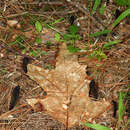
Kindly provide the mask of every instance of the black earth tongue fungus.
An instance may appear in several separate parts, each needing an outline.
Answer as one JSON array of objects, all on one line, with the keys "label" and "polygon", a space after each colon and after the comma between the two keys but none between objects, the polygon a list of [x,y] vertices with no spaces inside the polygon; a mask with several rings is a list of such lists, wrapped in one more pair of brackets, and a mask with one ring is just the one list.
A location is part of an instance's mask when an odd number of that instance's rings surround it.
[{"label": "black earth tongue fungus", "polygon": [[86,73],[89,77],[91,74],[90,67],[87,66],[86,69]]},{"label": "black earth tongue fungus", "polygon": [[28,57],[24,57],[23,60],[23,62],[22,67],[25,73],[27,73],[27,66],[29,62],[30,61]]},{"label": "black earth tongue fungus", "polygon": [[13,109],[17,102],[19,98],[20,86],[16,86],[13,90],[11,95],[11,99],[9,107],[9,110]]},{"label": "black earth tongue fungus", "polygon": [[116,9],[115,15],[115,19],[117,19],[120,15],[122,12],[118,9]]},{"label": "black earth tongue fungus", "polygon": [[92,80],[91,81],[89,85],[89,89],[90,87],[89,92],[89,97],[92,97],[96,99],[98,98],[98,85],[96,84],[94,79]]},{"label": "black earth tongue fungus", "polygon": [[113,106],[113,117],[116,118],[116,113],[118,109],[118,105],[116,101],[112,100]]},{"label": "black earth tongue fungus", "polygon": [[108,6],[110,2],[110,0],[106,0],[106,5]]},{"label": "black earth tongue fungus", "polygon": [[75,16],[73,14],[69,19],[70,26],[71,25],[73,25],[75,20]]}]

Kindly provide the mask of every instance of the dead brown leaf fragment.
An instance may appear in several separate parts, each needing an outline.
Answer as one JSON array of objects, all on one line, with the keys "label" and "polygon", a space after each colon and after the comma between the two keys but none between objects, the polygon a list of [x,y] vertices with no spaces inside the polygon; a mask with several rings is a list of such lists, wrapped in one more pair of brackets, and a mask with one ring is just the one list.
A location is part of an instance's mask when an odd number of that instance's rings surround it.
[{"label": "dead brown leaf fragment", "polygon": [[68,51],[65,43],[64,43],[60,45],[59,50],[59,54],[56,60],[57,60],[56,64],[56,68],[52,70],[48,70],[31,64],[28,64],[27,68],[28,70],[27,75],[32,79],[36,81],[40,86],[44,88],[45,91],[47,91],[47,97],[44,99],[27,99],[28,105],[29,103],[32,107],[38,102],[39,102],[43,105],[45,110],[47,111],[45,112],[61,122],[63,122],[66,126],[67,127],[71,127],[75,125],[76,124],[78,124],[85,119],[85,121],[90,121],[97,116],[102,113],[110,106],[109,102],[104,100],[100,101],[93,101],[89,96],[89,84],[90,80],[86,80],[86,75],[85,68],[86,70],[86,65],[81,65],[78,63],[77,56],[69,53]]}]

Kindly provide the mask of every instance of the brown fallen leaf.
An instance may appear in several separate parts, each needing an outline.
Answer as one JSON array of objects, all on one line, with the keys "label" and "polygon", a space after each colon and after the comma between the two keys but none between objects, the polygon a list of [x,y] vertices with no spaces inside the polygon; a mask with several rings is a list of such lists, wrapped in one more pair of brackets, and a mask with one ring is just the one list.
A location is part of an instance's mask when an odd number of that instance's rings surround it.
[{"label": "brown fallen leaf", "polygon": [[44,99],[27,99],[28,104],[29,104],[33,107],[38,102],[39,102],[43,105],[45,110],[46,110],[46,113],[50,115],[56,119],[64,123],[66,126],[68,128],[80,123],[82,121],[90,121],[109,108],[110,104],[109,102],[104,100],[100,101],[96,101],[92,100],[89,96],[89,86],[90,80],[86,80],[86,75],[85,68],[86,70],[86,65],[80,65],[77,60],[77,56],[69,53],[68,51],[65,43],[64,43],[60,45],[59,49],[60,49],[58,57],[57,56],[56,68],[52,70],[48,70],[31,64],[28,64],[27,68],[28,70],[27,75],[32,79],[36,81],[39,85],[43,87],[46,92],[47,90],[47,97]]}]

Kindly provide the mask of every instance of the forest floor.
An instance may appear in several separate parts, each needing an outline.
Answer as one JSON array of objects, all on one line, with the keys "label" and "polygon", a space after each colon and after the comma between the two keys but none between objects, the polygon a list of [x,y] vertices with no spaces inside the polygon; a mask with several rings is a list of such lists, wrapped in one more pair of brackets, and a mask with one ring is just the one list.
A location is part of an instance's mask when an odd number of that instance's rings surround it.
[{"label": "forest floor", "polygon": [[[25,72],[26,71],[23,64],[24,57],[28,57],[31,61],[32,64],[39,65],[46,69],[50,70],[55,69],[57,56],[59,51],[59,44],[63,42],[67,44],[69,51],[75,55],[78,55],[78,63],[82,65],[86,65],[86,79],[90,80],[94,79],[97,84],[98,82],[98,96],[97,100],[105,99],[111,103],[110,109],[104,112],[92,120],[90,123],[103,125],[112,129],[112,130],[121,129],[128,130],[128,119],[130,115],[129,106],[130,105],[129,98],[129,88],[130,90],[129,81],[130,77],[129,73],[130,43],[130,19],[127,17],[122,20],[118,25],[112,28],[112,32],[105,34],[89,35],[102,30],[108,30],[120,14],[126,10],[126,7],[121,7],[117,5],[112,1],[106,4],[106,1],[102,2],[93,15],[90,14],[93,8],[94,3],[86,0],[75,0],[74,2],[60,1],[46,1],[30,0],[26,1],[22,0],[18,1],[10,1],[0,2],[0,130],[55,130],[70,129],[81,130],[85,129],[89,130],[90,128],[80,125],[79,124],[69,128],[62,123],[40,109],[40,106],[33,107],[29,105],[26,99],[44,97],[45,91],[40,87],[38,83],[31,79]],[[20,86],[20,89],[17,102],[13,109],[9,110],[13,90],[16,86]],[[122,92],[126,95],[123,99],[123,109],[121,119],[119,119],[119,101],[119,96]],[[103,46],[108,43],[108,48]],[[116,115],[112,114],[116,111]],[[121,123],[119,128],[119,122]]]}]

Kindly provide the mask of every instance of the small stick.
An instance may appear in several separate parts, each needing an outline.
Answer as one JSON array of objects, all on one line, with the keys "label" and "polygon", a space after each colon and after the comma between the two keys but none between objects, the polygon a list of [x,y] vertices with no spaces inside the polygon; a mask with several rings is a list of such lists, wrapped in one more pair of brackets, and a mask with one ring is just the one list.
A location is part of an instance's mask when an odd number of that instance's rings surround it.
[{"label": "small stick", "polygon": [[17,4],[21,4],[34,5],[38,4],[41,5],[47,4],[50,5],[64,5],[64,3],[62,2],[57,1],[55,2],[44,1],[42,2],[27,2],[29,3],[21,2]]}]

